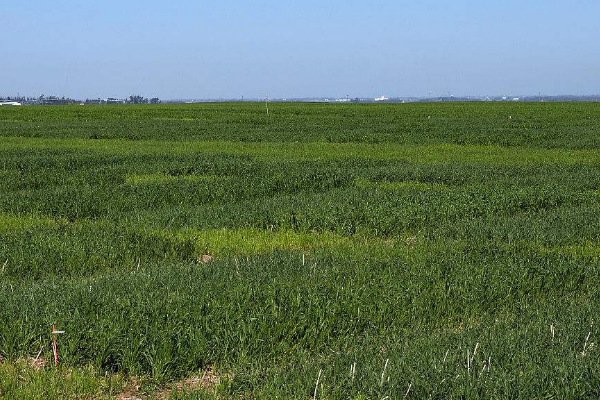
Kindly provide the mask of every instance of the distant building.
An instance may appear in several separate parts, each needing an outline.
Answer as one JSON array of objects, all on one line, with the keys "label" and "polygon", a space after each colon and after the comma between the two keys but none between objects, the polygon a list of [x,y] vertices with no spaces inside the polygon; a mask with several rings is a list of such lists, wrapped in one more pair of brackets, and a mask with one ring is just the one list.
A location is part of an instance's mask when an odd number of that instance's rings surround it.
[{"label": "distant building", "polygon": [[96,99],[86,99],[85,104],[102,104],[102,99],[98,98]]},{"label": "distant building", "polygon": [[375,101],[385,101],[390,99],[382,95],[381,97],[378,97],[373,100]]},{"label": "distant building", "polygon": [[36,103],[42,105],[66,105],[75,103],[76,101],[70,98],[61,97],[53,96],[46,97],[42,95],[37,99]]},{"label": "distant building", "polygon": [[0,102],[0,106],[21,106],[22,104],[23,103],[12,101],[7,101],[5,102]]}]

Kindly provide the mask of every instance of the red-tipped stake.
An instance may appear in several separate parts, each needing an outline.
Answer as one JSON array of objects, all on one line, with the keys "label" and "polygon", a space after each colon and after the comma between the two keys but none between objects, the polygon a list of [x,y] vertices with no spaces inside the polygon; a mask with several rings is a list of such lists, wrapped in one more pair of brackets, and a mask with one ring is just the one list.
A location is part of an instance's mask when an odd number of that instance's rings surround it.
[{"label": "red-tipped stake", "polygon": [[63,335],[64,331],[57,331],[55,328],[55,324],[52,324],[52,331],[53,339],[52,348],[54,356],[55,364],[55,366],[58,366],[58,356],[57,339],[57,335],[62,333]]}]

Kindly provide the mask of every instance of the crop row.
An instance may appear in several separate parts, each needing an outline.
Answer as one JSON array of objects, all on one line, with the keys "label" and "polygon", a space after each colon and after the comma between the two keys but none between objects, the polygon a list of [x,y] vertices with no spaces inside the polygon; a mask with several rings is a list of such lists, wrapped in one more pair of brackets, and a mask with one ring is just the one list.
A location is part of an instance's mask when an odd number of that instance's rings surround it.
[{"label": "crop row", "polygon": [[4,110],[0,114],[0,136],[55,137],[106,139],[122,138],[135,140],[144,139],[191,140],[229,140],[246,142],[267,141],[321,141],[326,142],[495,144],[506,146],[532,146],[581,148],[598,146],[597,121],[600,111],[596,103],[526,103],[522,104],[470,103],[378,105],[274,104],[269,115],[265,113],[263,105],[256,103],[148,106],[86,107],[71,106],[46,108],[32,107]]}]

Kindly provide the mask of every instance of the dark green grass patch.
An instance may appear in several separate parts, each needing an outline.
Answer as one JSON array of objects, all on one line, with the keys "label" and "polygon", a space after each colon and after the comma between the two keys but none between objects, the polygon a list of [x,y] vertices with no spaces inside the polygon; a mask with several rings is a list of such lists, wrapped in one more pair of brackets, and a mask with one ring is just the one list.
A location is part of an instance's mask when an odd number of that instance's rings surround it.
[{"label": "dark green grass patch", "polygon": [[232,140],[242,142],[281,141],[285,142],[386,143],[418,144],[425,143],[443,143],[514,146],[566,147],[573,148],[597,147],[600,139],[597,122],[600,110],[597,103],[474,103],[363,105],[298,104],[288,103],[273,104],[267,116],[262,103],[217,103],[196,105],[127,106],[68,106],[47,108],[29,107],[3,109],[0,115],[0,136],[24,136],[36,138],[54,137],[104,139],[158,139],[196,141]]}]

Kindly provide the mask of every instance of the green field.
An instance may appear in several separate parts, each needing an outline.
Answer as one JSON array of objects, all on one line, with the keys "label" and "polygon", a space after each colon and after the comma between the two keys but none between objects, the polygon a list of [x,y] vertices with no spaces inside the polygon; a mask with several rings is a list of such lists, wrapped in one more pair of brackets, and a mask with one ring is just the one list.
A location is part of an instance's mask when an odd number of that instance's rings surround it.
[{"label": "green field", "polygon": [[[181,399],[312,399],[369,399],[593,399],[600,395],[600,266],[600,103],[472,103],[344,105],[273,103],[267,116],[261,103],[222,103],[197,105],[18,107],[0,109],[0,399],[119,398],[137,381],[136,396],[149,399],[156,395]],[[66,332],[59,337],[60,366],[52,366],[50,324]],[[205,377],[209,370],[213,381],[178,392],[175,388],[186,378]],[[41,369],[30,366],[35,358],[47,361]]]}]

